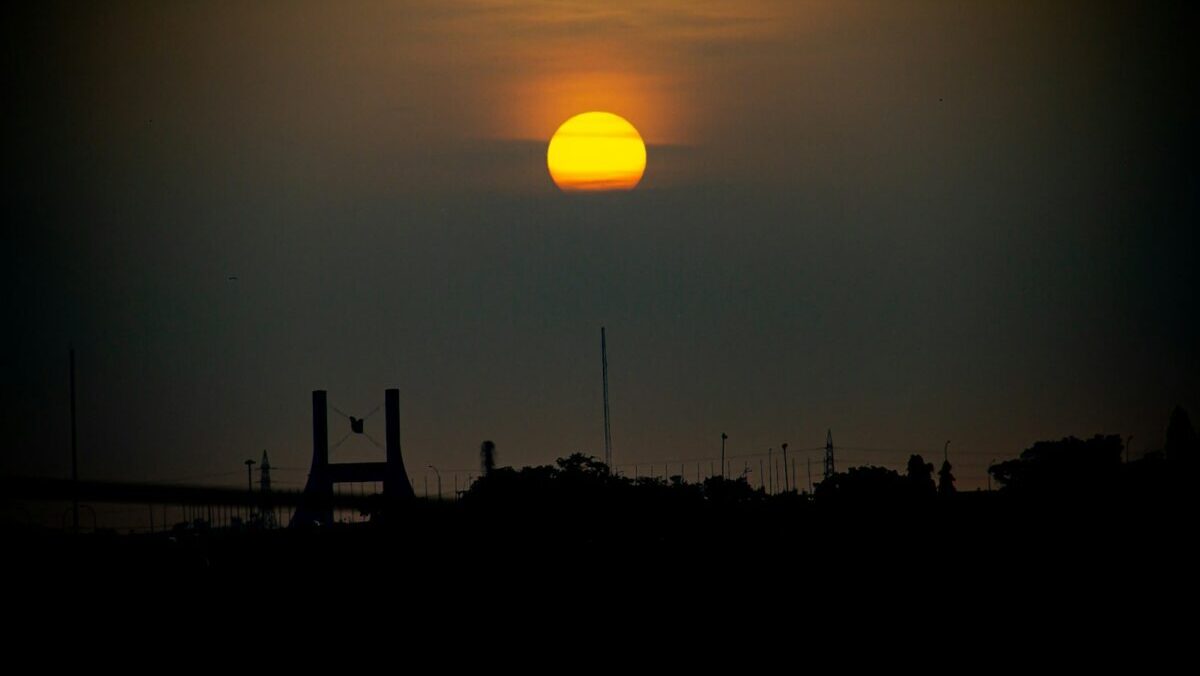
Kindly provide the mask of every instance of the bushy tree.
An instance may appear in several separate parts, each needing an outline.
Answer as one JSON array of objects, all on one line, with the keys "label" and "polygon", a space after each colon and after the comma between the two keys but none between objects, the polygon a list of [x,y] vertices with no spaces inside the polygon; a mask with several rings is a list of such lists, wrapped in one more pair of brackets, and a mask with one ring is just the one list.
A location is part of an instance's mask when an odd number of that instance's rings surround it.
[{"label": "bushy tree", "polygon": [[814,497],[819,502],[882,502],[903,500],[911,494],[908,488],[908,480],[895,471],[887,468],[872,466],[854,467],[843,473],[836,473],[819,483],[814,490]]},{"label": "bushy tree", "polygon": [[911,491],[916,496],[931,496],[936,493],[937,488],[933,478],[934,470],[934,464],[925,462],[921,455],[917,454],[911,456],[907,464],[906,473],[906,478]]},{"label": "bushy tree", "polygon": [[989,467],[989,471],[1003,489],[1010,492],[1046,496],[1065,495],[1097,491],[1111,490],[1119,476],[1122,461],[1123,441],[1119,435],[1097,435],[1087,440],[1070,437],[1055,441],[1041,441],[1022,452],[1019,458],[1003,462]]}]

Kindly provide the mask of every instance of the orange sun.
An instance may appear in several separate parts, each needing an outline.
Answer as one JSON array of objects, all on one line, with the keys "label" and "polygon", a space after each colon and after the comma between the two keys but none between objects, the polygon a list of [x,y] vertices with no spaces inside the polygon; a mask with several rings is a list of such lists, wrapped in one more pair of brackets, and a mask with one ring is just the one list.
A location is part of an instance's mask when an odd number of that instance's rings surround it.
[{"label": "orange sun", "polygon": [[551,138],[547,152],[547,164],[551,177],[560,189],[567,192],[583,191],[633,190],[642,178],[646,164],[646,151],[644,142],[635,127],[622,117],[608,112],[586,112],[572,117],[562,124]]}]

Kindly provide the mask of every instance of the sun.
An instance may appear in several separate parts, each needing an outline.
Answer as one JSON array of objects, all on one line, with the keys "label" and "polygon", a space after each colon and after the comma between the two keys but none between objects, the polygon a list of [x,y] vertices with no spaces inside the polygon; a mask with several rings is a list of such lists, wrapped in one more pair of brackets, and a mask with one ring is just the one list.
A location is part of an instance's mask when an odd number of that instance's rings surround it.
[{"label": "sun", "polygon": [[631,190],[641,181],[646,165],[646,149],[642,138],[634,126],[622,117],[608,112],[586,112],[571,117],[559,127],[551,139],[547,151],[547,165],[551,176],[556,185],[565,192],[585,192]]}]

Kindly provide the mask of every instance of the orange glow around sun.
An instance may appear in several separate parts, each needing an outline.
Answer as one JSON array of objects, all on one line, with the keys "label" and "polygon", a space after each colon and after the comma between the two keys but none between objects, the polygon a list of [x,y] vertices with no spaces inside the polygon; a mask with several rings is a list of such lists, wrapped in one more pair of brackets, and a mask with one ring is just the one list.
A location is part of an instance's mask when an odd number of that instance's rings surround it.
[{"label": "orange glow around sun", "polygon": [[642,138],[634,126],[620,116],[605,112],[586,112],[572,117],[562,124],[551,138],[547,152],[547,165],[552,179],[560,189],[567,192],[587,191],[632,190],[642,178],[646,164],[646,149]]}]

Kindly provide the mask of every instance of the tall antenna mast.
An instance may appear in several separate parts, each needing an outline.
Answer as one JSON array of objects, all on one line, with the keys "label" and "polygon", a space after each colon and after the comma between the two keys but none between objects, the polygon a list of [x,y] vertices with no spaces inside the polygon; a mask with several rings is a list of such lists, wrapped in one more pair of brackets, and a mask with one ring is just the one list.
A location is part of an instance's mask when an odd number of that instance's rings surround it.
[{"label": "tall antenna mast", "polygon": [[69,350],[70,407],[70,437],[71,451],[73,527],[75,535],[79,535],[79,509],[78,486],[77,455],[76,408],[75,353],[72,346]]},{"label": "tall antenna mast", "polygon": [[605,463],[612,472],[612,451],[610,421],[609,394],[608,379],[608,370],[605,329],[602,325],[601,330],[602,364],[603,384],[604,426],[604,443]]}]

